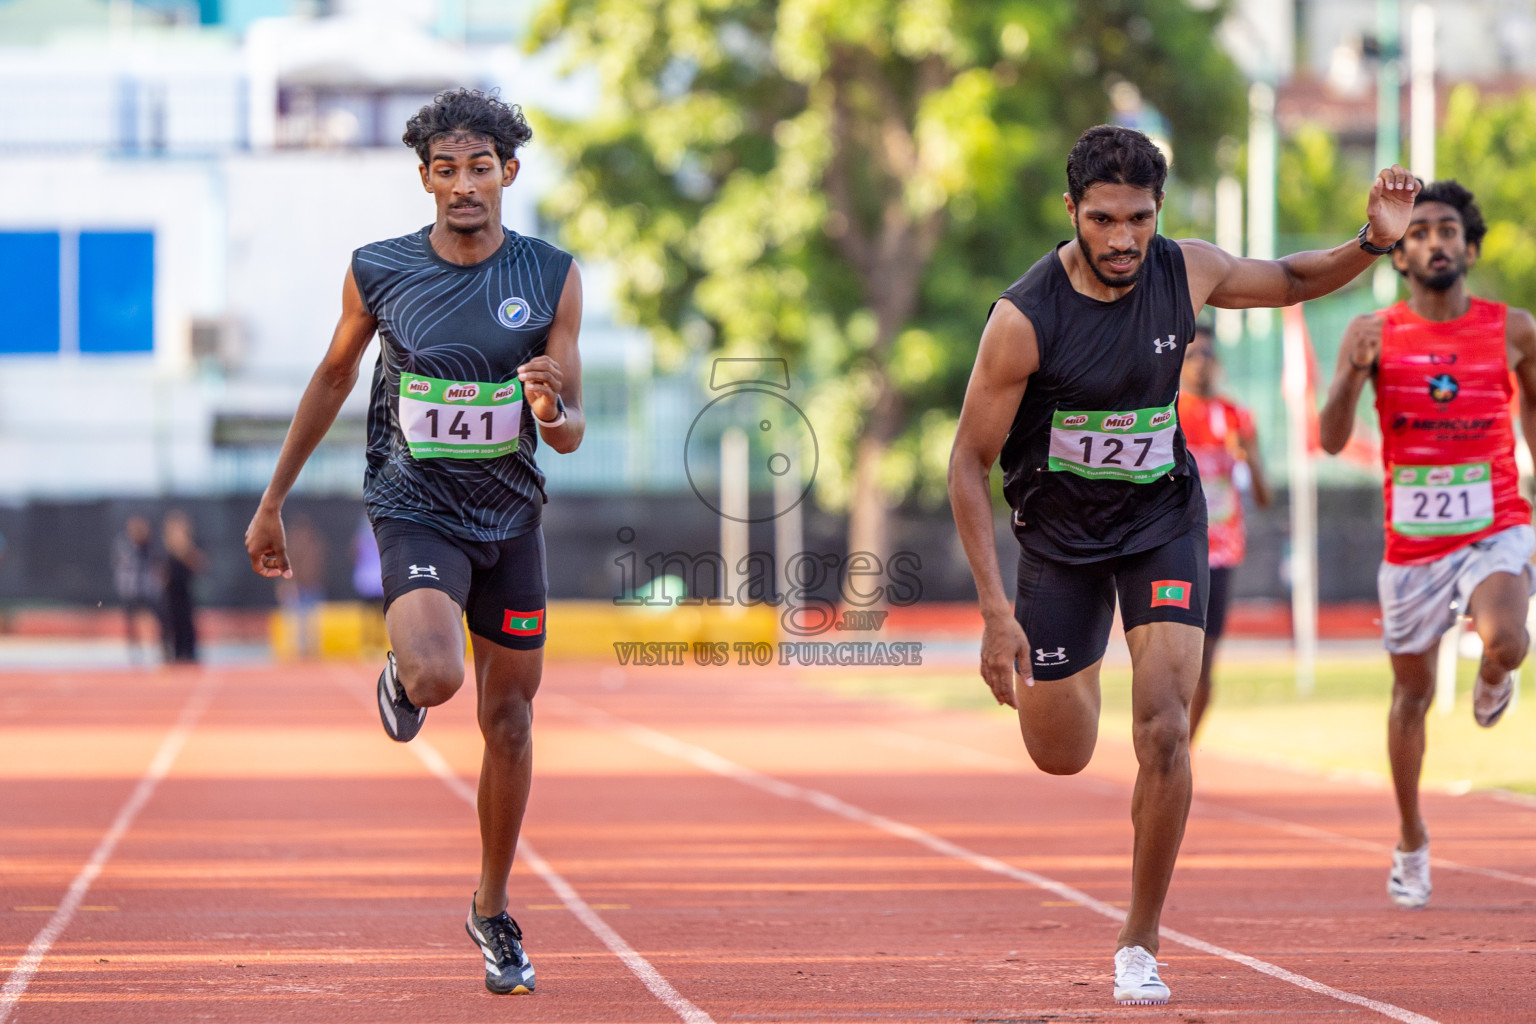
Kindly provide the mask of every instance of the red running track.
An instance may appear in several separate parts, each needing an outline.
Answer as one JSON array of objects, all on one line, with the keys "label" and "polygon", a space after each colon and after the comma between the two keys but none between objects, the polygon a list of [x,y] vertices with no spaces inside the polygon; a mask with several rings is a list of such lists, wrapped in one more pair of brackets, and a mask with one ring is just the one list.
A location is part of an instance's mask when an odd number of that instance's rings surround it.
[{"label": "red running track", "polygon": [[10,675],[0,701],[0,1022],[445,1022],[1032,1022],[1055,1021],[1514,1022],[1536,1020],[1536,809],[1484,795],[1428,798],[1439,865],[1432,907],[1413,914],[1391,908],[1383,888],[1394,817],[1386,790],[1212,757],[1197,758],[1197,800],[1164,921],[1163,961],[1174,999],[1165,1007],[1115,1008],[1108,988],[1116,909],[1128,895],[1130,751],[1107,734],[1088,773],[1052,778],[1029,769],[1011,720],[1000,714],[925,712],[828,696],[775,669],[617,669],[556,664],[548,669],[536,728],[537,774],[511,906],[539,972],[536,996],[494,997],[482,988],[479,955],[461,930],[479,859],[471,790],[480,755],[469,693],[431,714],[419,743],[395,746],[380,734],[365,666],[198,672]]}]

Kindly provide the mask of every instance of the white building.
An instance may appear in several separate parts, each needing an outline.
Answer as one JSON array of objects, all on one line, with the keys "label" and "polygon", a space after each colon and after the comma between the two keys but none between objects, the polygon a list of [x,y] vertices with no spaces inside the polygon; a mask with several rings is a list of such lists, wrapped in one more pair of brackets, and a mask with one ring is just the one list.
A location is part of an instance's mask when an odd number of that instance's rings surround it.
[{"label": "white building", "polygon": [[[39,498],[212,493],[259,490],[269,475],[287,422],[334,328],[349,253],[362,243],[415,230],[434,216],[411,153],[398,142],[406,118],[438,90],[455,85],[500,87],[509,99],[568,100],[571,89],[490,29],[528,5],[460,0],[342,0],[325,5],[333,16],[251,19],[243,34],[193,24],[198,4],[166,0],[145,8],[115,0],[8,0],[0,3],[0,304],[12,312],[0,354],[0,503]],[[342,418],[301,479],[300,489],[357,493],[361,484],[363,421],[372,352]],[[614,326],[598,269],[590,269],[582,354],[595,373],[648,369],[649,345],[643,334]],[[558,170],[537,138],[523,153],[523,173],[506,195],[505,224],[524,233],[550,234],[537,218],[536,198]],[[598,473],[615,440],[598,429],[585,471]],[[224,1],[236,13],[305,6],[280,0]],[[581,476],[584,467],[568,459],[562,470]]]}]

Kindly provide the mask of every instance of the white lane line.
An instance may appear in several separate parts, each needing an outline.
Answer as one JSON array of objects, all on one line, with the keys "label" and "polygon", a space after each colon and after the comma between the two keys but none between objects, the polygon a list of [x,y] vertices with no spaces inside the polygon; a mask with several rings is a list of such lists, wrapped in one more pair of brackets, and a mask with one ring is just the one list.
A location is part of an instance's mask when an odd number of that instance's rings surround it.
[{"label": "white lane line", "polygon": [[[545,698],[546,708],[552,704],[589,723],[620,733],[640,745],[695,765],[703,770],[783,798],[805,802],[836,815],[910,841],[983,870],[1040,888],[1115,921],[1124,921],[1127,912],[1055,880],[975,852],[919,828],[865,810],[825,792],[783,782],[726,759],[713,752],[567,698]],[[1395,1005],[1341,990],[1259,959],[1165,927],[1160,935],[1185,946],[1232,962],[1314,993],[1366,1008],[1404,1024],[1439,1024],[1433,1019]]]},{"label": "white lane line", "polygon": [[[679,993],[663,976],[592,909],[568,882],[543,859],[526,839],[520,839],[517,852],[525,864],[540,876],[573,915],[628,967],[651,993],[687,1024],[716,1024],[710,1016]],[[478,806],[476,790],[456,774],[437,749],[418,736],[407,746],[429,770],[453,792],[474,807]]]},{"label": "white lane line", "polygon": [[[1301,837],[1379,855],[1385,859],[1394,848],[1393,844],[1367,840],[1313,826],[1230,807],[1206,798],[1198,798],[1194,802],[1192,813],[1238,821]],[[874,737],[899,749],[948,757],[958,763],[1010,773],[1028,774],[1028,766],[1003,756],[946,741],[876,726]],[[1433,856],[1430,863],[1437,868],[1471,874],[1525,886],[1536,887],[1536,878],[1493,868],[1471,865]],[[1130,791],[1131,785],[1080,775],[1073,778],[1075,784],[1097,792],[1120,794]],[[1290,771],[1299,771],[1293,766],[1286,765]],[[1498,794],[1487,794],[1498,800]]]},{"label": "white lane line", "polygon": [[[1394,849],[1394,845],[1366,840],[1311,826],[1215,804],[1201,800],[1196,805],[1238,821],[1246,822],[1302,837],[1311,838],[1348,848],[1379,854],[1384,858]],[[1521,885],[1536,887],[1536,878],[1495,869],[1461,863],[1433,856],[1430,863],[1438,868],[1472,874]]]},{"label": "white lane line", "polygon": [[0,1024],[6,1024],[50,949],[68,927],[86,895],[137,816],[152,797],[159,783],[165,778],[198,720],[210,703],[220,683],[218,675],[205,675],[189,696],[176,722],[164,738],[152,760],[86,863],[74,879],[52,915],[35,937],[0,991]]}]

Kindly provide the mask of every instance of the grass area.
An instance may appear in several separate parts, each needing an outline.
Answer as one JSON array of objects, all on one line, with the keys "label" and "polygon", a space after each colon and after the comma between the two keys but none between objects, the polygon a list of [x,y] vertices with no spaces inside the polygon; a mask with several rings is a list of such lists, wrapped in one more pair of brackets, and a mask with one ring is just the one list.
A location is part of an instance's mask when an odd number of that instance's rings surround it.
[{"label": "grass area", "polygon": [[[1384,736],[1392,682],[1385,654],[1334,656],[1318,662],[1314,695],[1303,700],[1294,695],[1294,669],[1289,659],[1261,661],[1234,658],[1217,665],[1216,696],[1196,743],[1204,749],[1241,756],[1272,758],[1317,769],[1389,778]],[[1519,702],[1496,728],[1483,731],[1472,719],[1469,697],[1477,662],[1461,660],[1457,703],[1451,715],[1429,714],[1424,783],[1450,789],[1501,788],[1536,794],[1536,693],[1529,668],[1525,670]],[[812,684],[844,695],[893,700],[921,708],[989,710],[1004,716],[977,674],[962,669],[921,672],[825,671],[808,677]],[[1103,671],[1103,736],[1126,736],[1132,682],[1128,668]]]}]

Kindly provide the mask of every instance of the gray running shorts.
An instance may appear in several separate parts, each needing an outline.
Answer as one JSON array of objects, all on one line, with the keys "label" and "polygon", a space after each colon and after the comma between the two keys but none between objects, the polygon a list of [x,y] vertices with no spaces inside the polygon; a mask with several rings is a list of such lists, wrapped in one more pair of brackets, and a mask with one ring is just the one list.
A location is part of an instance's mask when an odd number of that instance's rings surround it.
[{"label": "gray running shorts", "polygon": [[1417,654],[1430,652],[1458,615],[1465,614],[1474,589],[1489,576],[1502,572],[1523,577],[1530,593],[1536,593],[1536,573],[1529,561],[1536,547],[1536,531],[1525,525],[1505,529],[1459,549],[1435,561],[1419,565],[1400,565],[1382,562],[1377,576],[1385,648],[1391,654]]}]

